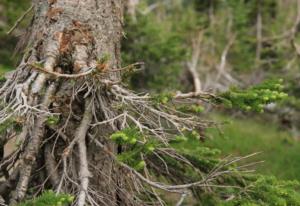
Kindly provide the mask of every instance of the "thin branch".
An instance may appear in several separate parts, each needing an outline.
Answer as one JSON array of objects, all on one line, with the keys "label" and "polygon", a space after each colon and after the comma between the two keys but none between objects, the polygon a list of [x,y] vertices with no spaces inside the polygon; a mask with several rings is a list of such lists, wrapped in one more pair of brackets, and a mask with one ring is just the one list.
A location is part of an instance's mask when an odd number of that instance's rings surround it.
[{"label": "thin branch", "polygon": [[[76,74],[61,74],[61,73],[48,70],[38,65],[29,63],[28,65],[37,70],[48,74],[53,75],[60,78],[78,78],[92,74],[95,70],[95,72],[98,71],[97,66],[93,67],[89,67],[87,71],[85,72],[80,73]],[[137,62],[126,66],[122,68],[110,70],[101,70],[100,73],[106,73],[117,72],[127,70],[129,70],[137,66],[140,66],[145,64],[142,62]]]},{"label": "thin branch", "polygon": [[42,67],[39,66],[34,64],[28,64],[28,65],[37,70],[48,74],[53,75],[57,77],[66,78],[77,78],[89,75],[90,74],[96,70],[96,67],[92,68],[88,68],[90,69],[88,71],[77,74],[63,74],[56,72],[47,70]]},{"label": "thin branch", "polygon": [[115,117],[108,120],[103,121],[92,124],[90,125],[93,127],[105,124],[110,123],[124,116],[126,116],[126,113],[122,113],[124,114],[121,114]]},{"label": "thin branch", "polygon": [[296,18],[292,27],[293,28],[291,28],[279,35],[271,37],[266,37],[262,39],[262,42],[267,42],[289,38],[293,40],[295,37],[296,32],[297,34],[297,29],[300,23],[300,0],[297,0],[297,4],[296,8],[297,12]]},{"label": "thin branch", "polygon": [[213,98],[217,98],[214,94],[210,93],[202,92],[191,92],[185,93],[177,92],[177,93],[174,97],[174,99],[180,99],[195,98],[201,98],[206,99]]},{"label": "thin branch", "polygon": [[25,11],[25,13],[20,17],[19,18],[15,23],[13,26],[7,33],[9,35],[15,30],[22,21],[27,15],[28,14],[29,14],[34,7],[32,4],[31,7]]},{"label": "thin branch", "polygon": [[177,203],[176,206],[181,206],[187,196],[188,193],[186,192],[182,194],[181,197]]},{"label": "thin branch", "polygon": [[[218,172],[218,170],[213,171],[212,173],[202,180],[190,183],[178,185],[167,185],[159,182],[155,182],[145,177],[134,169],[132,168],[128,165],[122,162],[118,161],[117,161],[121,166],[127,169],[131,172],[137,177],[149,185],[156,188],[170,192],[179,193],[183,193],[182,190],[185,191],[190,188],[193,187],[226,187],[224,188],[230,187],[239,188],[241,187],[226,185],[215,185],[209,184],[207,183],[215,179],[216,177],[230,172],[229,170],[224,171],[222,172]],[[95,143],[100,147],[108,154],[117,160],[114,154],[107,149],[103,144],[96,139],[95,138]],[[256,154],[255,152],[255,154],[251,154],[247,156],[239,158],[233,160],[228,163],[224,164],[225,166],[229,164],[231,164],[239,160],[247,158],[252,156]]]},{"label": "thin branch", "polygon": [[217,78],[216,76],[215,82],[218,82],[221,76],[225,74],[226,73],[225,69],[227,61],[227,57],[228,53],[236,38],[236,34],[235,34],[231,36],[228,42],[223,51],[221,56],[221,60],[219,66],[217,67],[218,71]]},{"label": "thin branch", "polygon": [[200,47],[202,40],[203,36],[203,32],[201,30],[193,41],[192,48],[193,48],[193,52],[191,61],[187,63],[187,64],[189,71],[193,78],[194,90],[195,93],[200,93],[201,91],[201,82],[198,74],[197,69],[198,64],[200,55]]}]

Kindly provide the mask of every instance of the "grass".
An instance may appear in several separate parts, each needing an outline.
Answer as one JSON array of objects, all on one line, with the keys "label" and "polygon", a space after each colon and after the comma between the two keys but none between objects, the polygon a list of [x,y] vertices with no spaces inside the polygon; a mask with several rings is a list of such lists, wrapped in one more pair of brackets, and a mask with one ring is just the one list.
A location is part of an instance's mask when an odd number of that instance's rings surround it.
[{"label": "grass", "polygon": [[220,149],[224,156],[232,154],[235,155],[245,155],[256,152],[263,152],[250,160],[253,161],[264,160],[265,162],[256,166],[257,171],[263,174],[272,175],[282,179],[295,179],[300,180],[300,143],[293,139],[289,132],[282,130],[275,124],[267,121],[245,118],[242,119],[232,118],[228,116],[218,115],[213,117],[220,121],[228,121],[231,123],[222,126],[222,133],[216,129],[209,129],[208,134],[211,138],[204,143],[210,147]]},{"label": "grass", "polygon": [[7,72],[11,71],[13,69],[7,66],[3,65],[0,63],[0,74],[3,75]]}]

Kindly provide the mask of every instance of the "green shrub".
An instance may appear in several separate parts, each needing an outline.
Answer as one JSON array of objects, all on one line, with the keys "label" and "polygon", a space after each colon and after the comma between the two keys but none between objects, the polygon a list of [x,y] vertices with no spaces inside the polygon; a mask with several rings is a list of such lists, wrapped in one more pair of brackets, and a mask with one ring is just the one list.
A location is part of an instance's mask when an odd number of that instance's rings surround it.
[{"label": "green shrub", "polygon": [[52,191],[46,191],[40,196],[31,200],[28,200],[24,202],[17,205],[18,206],[58,206],[67,206],[71,204],[73,202],[74,198],[73,196],[66,194],[56,194]]}]

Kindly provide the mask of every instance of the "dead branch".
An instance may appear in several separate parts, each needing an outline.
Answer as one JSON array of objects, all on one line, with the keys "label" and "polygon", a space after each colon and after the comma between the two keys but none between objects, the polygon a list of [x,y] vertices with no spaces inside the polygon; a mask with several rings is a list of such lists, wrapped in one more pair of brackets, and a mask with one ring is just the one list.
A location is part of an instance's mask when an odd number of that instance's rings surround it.
[{"label": "dead branch", "polygon": [[80,186],[81,186],[77,202],[78,206],[84,206],[86,203],[86,199],[88,188],[90,173],[88,167],[87,153],[86,142],[87,131],[92,120],[92,101],[91,101],[87,99],[85,102],[85,110],[79,127],[75,134],[75,139],[77,139],[77,143],[79,152],[79,158],[80,162],[79,171],[80,182],[81,182]]},{"label": "dead branch", "polygon": [[177,203],[176,206],[181,206],[185,199],[188,194],[186,193],[188,192],[186,192],[182,194],[181,197]]},{"label": "dead branch", "polygon": [[[127,169],[138,177],[139,179],[148,184],[152,187],[170,192],[180,193],[185,194],[186,189],[188,189],[192,187],[231,187],[240,188],[235,186],[221,185],[213,185],[208,183],[216,179],[216,177],[220,176],[224,174],[232,172],[233,171],[227,170],[221,171],[222,168],[226,166],[230,165],[236,162],[253,156],[257,154],[258,153],[253,153],[255,154],[251,154],[244,157],[234,158],[234,159],[227,162],[224,162],[210,172],[204,179],[199,181],[186,184],[178,185],[168,185],[161,183],[155,182],[145,177],[134,169],[127,165],[119,161],[118,162],[121,166]],[[95,143],[100,147],[108,154],[117,160],[115,155],[111,152],[101,143],[97,140],[95,138]]]},{"label": "dead branch", "polygon": [[67,78],[78,78],[89,75],[90,74],[94,72],[95,70],[96,72],[96,67],[90,68],[89,67],[88,71],[77,74],[63,74],[49,70],[47,70],[44,68],[34,64],[30,64],[28,65],[35,69],[42,72],[48,74],[56,76],[54,77]]},{"label": "dead branch", "polygon": [[195,93],[200,93],[202,89],[201,88],[201,83],[197,70],[197,68],[200,56],[200,47],[203,37],[203,33],[204,32],[200,31],[197,36],[193,41],[192,48],[192,57],[191,61],[187,63],[188,69],[193,78],[194,90]]},{"label": "dead branch", "polygon": [[90,67],[84,67],[86,71],[81,73],[75,74],[64,74],[50,70],[47,70],[47,69],[35,64],[28,64],[30,67],[47,74],[49,74],[59,78],[78,78],[90,75],[91,74],[98,71],[101,73],[114,73],[126,70],[133,70],[134,67],[144,65],[144,63],[142,62],[138,62],[134,63],[119,69],[108,70],[104,69],[103,70],[96,67],[98,66]]},{"label": "dead branch", "polygon": [[232,78],[225,70],[226,65],[227,61],[227,56],[229,51],[235,40],[236,36],[236,34],[235,34],[231,36],[228,42],[223,51],[221,56],[221,60],[219,66],[217,67],[218,71],[217,75],[216,76],[215,82],[218,82],[222,76],[228,77],[228,80],[233,80]]},{"label": "dead branch", "polygon": [[32,4],[31,7],[26,10],[23,15],[19,17],[13,26],[7,33],[8,35],[12,33],[18,26],[27,15],[33,10],[34,6]]},{"label": "dead branch", "polygon": [[211,93],[201,92],[191,92],[185,93],[177,92],[177,93],[174,97],[174,99],[181,99],[196,98],[205,99],[216,98],[216,96],[215,95]]}]

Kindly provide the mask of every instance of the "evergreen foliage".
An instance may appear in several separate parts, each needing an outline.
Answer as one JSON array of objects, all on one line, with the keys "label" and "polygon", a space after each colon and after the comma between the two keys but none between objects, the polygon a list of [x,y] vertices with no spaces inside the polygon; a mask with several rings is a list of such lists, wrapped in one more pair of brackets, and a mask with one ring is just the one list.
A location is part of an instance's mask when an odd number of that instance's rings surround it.
[{"label": "evergreen foliage", "polygon": [[22,119],[20,119],[16,117],[12,117],[8,119],[7,120],[0,124],[0,135],[2,135],[9,129],[13,129],[17,132],[20,132],[22,127],[21,124],[22,126],[21,122],[22,124]]},{"label": "evergreen foliage", "polygon": [[43,194],[36,198],[31,200],[26,201],[17,205],[18,206],[67,206],[71,204],[73,201],[74,199],[75,198],[67,194],[55,194],[55,192],[51,191],[47,191],[43,193]]},{"label": "evergreen foliage", "polygon": [[51,125],[49,126],[53,125],[57,125],[58,124],[60,120],[59,116],[55,115],[51,115],[53,116],[49,116],[47,119],[46,124]]},{"label": "evergreen foliage", "polygon": [[140,133],[138,129],[134,128],[126,128],[122,130],[112,134],[111,139],[120,145],[126,146],[126,151],[121,152],[123,153],[118,154],[117,159],[121,162],[125,163],[129,165],[138,171],[142,170],[145,166],[146,164],[143,158],[147,155],[151,154],[159,145],[155,140],[150,140],[145,138],[143,134]]},{"label": "evergreen foliage", "polygon": [[[266,72],[268,78],[282,77],[282,70],[286,68],[284,76],[289,77],[298,71],[298,62],[295,58],[295,49],[290,43],[289,38],[279,38],[293,27],[294,20],[288,16],[296,16],[295,9],[297,7],[296,2],[290,2],[285,10],[281,9],[282,3],[274,0],[262,1],[223,1],[219,0],[213,1],[194,1],[178,0],[166,5],[162,4],[155,11],[146,15],[138,13],[137,22],[128,21],[125,28],[126,38],[123,42],[123,57],[126,64],[139,61],[143,61],[147,64],[144,73],[133,76],[131,83],[137,90],[141,87],[158,91],[175,89],[184,90],[189,86],[185,83],[186,68],[185,63],[190,60],[192,53],[192,40],[201,31],[203,35],[201,46],[200,58],[198,68],[202,80],[210,73],[215,76],[216,68],[220,63],[222,54],[231,38],[235,36],[233,43],[228,51],[226,59],[226,69],[234,74],[248,74],[254,71]],[[257,14],[260,10],[263,25],[262,31],[262,42],[257,42]],[[160,5],[158,1],[143,1],[138,10],[142,11],[147,3]],[[261,43],[261,51],[257,54],[257,45]],[[294,41],[299,42],[298,35]]]},{"label": "evergreen foliage", "polygon": [[[230,88],[228,91],[212,96],[204,97],[198,97],[200,98],[208,100],[220,105],[224,105],[225,107],[230,108],[241,109],[245,111],[250,111],[263,112],[265,106],[271,103],[274,103],[287,98],[289,96],[284,92],[283,79],[274,79],[272,80],[267,80],[261,83],[251,87],[244,89],[242,89],[235,87]],[[176,93],[167,92],[165,93],[160,93],[157,95],[153,95],[153,100],[158,104],[165,104],[172,103],[172,100],[176,97]],[[185,104],[183,105],[176,106],[176,109],[186,112],[196,113],[200,113],[204,111],[204,106],[196,104],[192,104],[188,105]]]},{"label": "evergreen foliage", "polygon": [[[237,164],[231,164],[220,158],[221,151],[217,149],[212,149],[201,144],[199,134],[195,131],[184,131],[182,135],[175,136],[170,142],[172,147],[191,162],[193,166],[199,169],[200,174],[209,176],[209,172],[223,166],[222,171],[227,171],[221,176],[216,176],[215,185],[220,185],[220,187],[211,186],[209,190],[195,187],[193,191],[198,203],[195,205],[215,206],[213,205],[236,206],[241,205],[246,206],[251,205],[255,206],[276,205],[282,206],[289,205],[300,206],[300,194],[298,193],[299,183],[296,181],[281,181],[272,176],[267,176],[248,173],[247,166],[245,169]],[[112,139],[122,145],[131,145],[125,149],[127,150],[118,156],[119,160],[133,167],[141,172],[147,162],[140,159],[140,155],[146,158],[151,158],[152,152],[160,147],[158,144],[144,144],[139,142],[144,138],[140,134],[136,128],[127,128],[111,135]],[[188,179],[191,181],[195,181],[199,178],[199,174],[188,165],[182,165],[177,161],[166,156],[162,156],[164,160],[173,171],[170,175],[157,174],[158,176],[164,176],[165,181],[171,180],[173,175],[177,175],[178,181]],[[132,144],[132,139],[139,139]],[[155,168],[153,173],[156,173]]]},{"label": "evergreen foliage", "polygon": [[126,39],[124,40],[122,54],[123,60],[126,65],[130,64],[133,62],[145,62],[146,69],[138,75],[134,75],[131,82],[134,88],[150,88],[158,90],[165,87],[176,87],[179,75],[181,73],[182,63],[183,60],[186,56],[186,50],[181,46],[183,43],[183,38],[171,27],[175,26],[170,22],[163,23],[152,14],[145,16],[142,15],[138,16],[139,21],[135,23],[131,23],[128,19],[125,29],[126,33]]},{"label": "evergreen foliage", "polygon": [[[225,197],[227,192],[227,200],[221,199],[219,198],[211,199],[205,202],[210,202],[210,204],[203,203],[203,205],[238,206],[269,206],[267,205],[286,206],[291,205],[296,206],[300,205],[300,195],[297,191],[299,188],[299,182],[295,181],[280,181],[275,178],[271,176],[253,175],[247,175],[243,177],[244,184],[248,184],[244,189],[238,190],[230,188],[228,189],[222,189],[221,191]],[[232,196],[228,195],[231,194]]]},{"label": "evergreen foliage", "polygon": [[[261,175],[246,173],[239,169],[238,165],[234,164],[227,167],[232,171],[218,180],[220,185],[224,185],[225,186],[220,188],[216,187],[212,187],[212,190],[202,191],[202,193],[197,205],[213,206],[216,205],[237,206],[241,205],[246,206],[258,206],[277,205],[282,206],[293,205],[295,206],[300,205],[299,182],[295,181],[281,181],[272,176]],[[177,142],[172,144],[173,147],[187,158],[193,162],[201,171],[208,171],[218,166],[222,161],[220,158],[221,151],[217,149],[213,149],[203,146],[197,139],[195,134],[189,133],[189,137],[184,139],[183,141]],[[193,176],[192,174],[188,174],[189,176]]]},{"label": "evergreen foliage", "polygon": [[228,91],[219,95],[221,102],[226,106],[230,108],[234,107],[235,108],[239,108],[246,111],[250,111],[250,110],[259,112],[263,112],[264,106],[270,103],[278,101],[283,99],[287,97],[287,94],[283,92],[283,84],[282,86],[283,79],[273,80],[266,81],[258,85],[251,87],[248,89],[243,90],[236,88],[232,88]]},{"label": "evergreen foliage", "polygon": [[[30,7],[30,0],[25,0],[21,1],[15,0],[4,0],[0,2],[0,58],[1,60],[0,65],[0,73],[6,72],[12,69],[12,67],[17,60],[19,56],[17,55],[12,55],[15,49],[15,46],[18,41],[18,39],[14,36],[10,36],[5,33],[13,26],[17,19],[21,16],[24,11]],[[19,29],[22,30],[28,26],[30,18],[28,18],[21,22]]]}]

